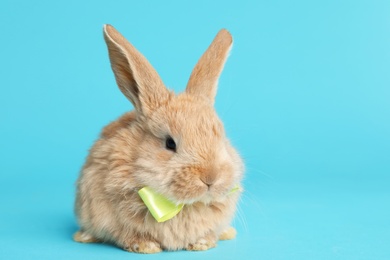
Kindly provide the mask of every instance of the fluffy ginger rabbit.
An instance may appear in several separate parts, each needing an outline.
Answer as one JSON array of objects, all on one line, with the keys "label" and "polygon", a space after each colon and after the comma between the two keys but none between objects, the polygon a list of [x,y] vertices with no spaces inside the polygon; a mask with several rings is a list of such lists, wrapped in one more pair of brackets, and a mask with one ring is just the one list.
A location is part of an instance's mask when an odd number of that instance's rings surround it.
[{"label": "fluffy ginger rabbit", "polygon": [[[158,74],[144,56],[140,53],[111,25],[104,25],[104,37],[107,45],[112,69],[121,92],[129,99],[136,110],[127,113],[104,128],[99,138],[91,149],[77,182],[77,189],[75,209],[80,228],[74,235],[74,240],[82,243],[95,242],[105,242],[112,243],[130,252],[145,253],[155,253],[165,250],[205,250],[215,247],[218,239],[233,239],[237,232],[229,225],[235,213],[240,192],[231,192],[242,180],[244,168],[243,163],[239,155],[226,138],[223,126],[213,107],[216,93],[218,80],[232,45],[232,38],[229,32],[224,29],[220,31],[194,68],[185,91],[177,96],[165,87]],[[144,187],[149,187],[176,204],[184,205],[181,211],[174,217],[164,222],[156,222],[137,192]]]}]

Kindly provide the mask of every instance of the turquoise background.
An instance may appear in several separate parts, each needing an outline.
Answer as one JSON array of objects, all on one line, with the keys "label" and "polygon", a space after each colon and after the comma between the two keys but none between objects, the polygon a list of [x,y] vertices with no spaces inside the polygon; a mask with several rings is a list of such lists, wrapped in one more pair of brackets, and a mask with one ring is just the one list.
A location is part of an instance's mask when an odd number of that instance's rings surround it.
[{"label": "turquoise background", "polygon": [[[265,1],[19,1],[1,0],[0,8],[0,259],[7,259],[231,259],[390,259],[390,1],[360,0],[342,1]],[[183,90],[192,68],[220,28],[228,28],[236,41],[220,81],[216,109],[225,123],[227,133],[246,161],[245,190],[234,225],[238,231],[238,239],[218,243],[218,247],[206,252],[171,252],[148,256],[128,253],[110,245],[86,245],[73,242],[71,236],[78,228],[73,214],[74,184],[89,149],[102,127],[132,107],[116,87],[102,35],[102,27],[106,22],[114,25],[150,60],[167,85],[177,91]]]}]

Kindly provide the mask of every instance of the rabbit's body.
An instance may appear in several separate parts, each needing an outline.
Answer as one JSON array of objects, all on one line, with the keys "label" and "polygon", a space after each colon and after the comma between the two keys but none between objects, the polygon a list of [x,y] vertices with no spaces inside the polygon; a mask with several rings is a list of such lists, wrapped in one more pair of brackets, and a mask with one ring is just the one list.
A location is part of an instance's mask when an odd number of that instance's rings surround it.
[{"label": "rabbit's body", "polygon": [[[80,175],[77,185],[76,212],[81,228],[75,235],[75,240],[82,242],[107,241],[114,243],[126,250],[143,253],[154,253],[163,250],[177,250],[181,249],[198,250],[205,250],[216,245],[218,238],[228,239],[234,237],[234,230],[228,228],[234,215],[239,192],[230,194],[230,190],[242,180],[243,164],[238,154],[226,139],[223,127],[212,106],[214,97],[195,92],[191,87],[187,87],[187,91],[177,96],[167,90],[144,58],[111,26],[105,26],[105,36],[109,49],[112,66],[120,89],[131,100],[135,107],[135,111],[127,113],[103,129],[100,139],[93,146]],[[160,223],[154,219],[139,196],[137,192],[146,185],[173,201],[185,204],[181,212],[170,220]],[[191,76],[197,86],[202,86],[202,81]],[[215,90],[211,90],[210,94],[215,96]]]}]

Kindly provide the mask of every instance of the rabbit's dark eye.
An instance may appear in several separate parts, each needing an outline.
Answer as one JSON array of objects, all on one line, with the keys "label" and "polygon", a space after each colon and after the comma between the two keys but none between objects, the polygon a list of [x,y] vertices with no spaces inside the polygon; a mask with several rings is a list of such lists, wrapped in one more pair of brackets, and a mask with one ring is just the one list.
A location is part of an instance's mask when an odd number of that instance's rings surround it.
[{"label": "rabbit's dark eye", "polygon": [[176,144],[172,137],[168,136],[166,139],[166,144],[165,142],[166,148],[166,149],[176,152]]}]

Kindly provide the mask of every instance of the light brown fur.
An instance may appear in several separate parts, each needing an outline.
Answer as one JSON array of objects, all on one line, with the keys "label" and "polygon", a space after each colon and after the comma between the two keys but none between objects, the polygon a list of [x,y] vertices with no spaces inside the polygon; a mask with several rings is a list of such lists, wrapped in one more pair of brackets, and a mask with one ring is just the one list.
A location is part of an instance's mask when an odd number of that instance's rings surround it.
[{"label": "light brown fur", "polygon": [[[239,192],[229,194],[230,190],[242,180],[243,166],[242,160],[226,138],[222,123],[218,118],[213,107],[218,79],[232,43],[231,35],[225,29],[220,32],[195,68],[185,92],[176,96],[165,88],[158,75],[146,59],[111,26],[106,25],[104,31],[113,70],[119,87],[124,94],[135,105],[135,111],[127,113],[103,129],[101,136],[91,149],[77,183],[76,213],[81,229],[73,236],[77,242],[93,242],[100,241],[113,243],[128,251],[142,253],[155,253],[164,250],[204,250],[215,247],[218,239],[232,239],[235,235],[235,229],[228,227],[235,213]],[[178,215],[168,221],[159,223],[153,218],[140,198],[137,191],[146,185],[177,203],[185,203],[184,207]],[[168,135],[175,140],[177,147],[176,152],[165,149],[165,141]]]}]

